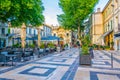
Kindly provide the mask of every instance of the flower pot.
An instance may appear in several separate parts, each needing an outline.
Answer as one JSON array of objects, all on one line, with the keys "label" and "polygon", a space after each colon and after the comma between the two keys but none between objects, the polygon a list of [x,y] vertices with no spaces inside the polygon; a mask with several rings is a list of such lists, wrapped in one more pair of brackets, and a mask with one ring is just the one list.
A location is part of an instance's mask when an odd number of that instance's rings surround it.
[{"label": "flower pot", "polygon": [[80,55],[80,60],[79,58],[80,65],[91,65],[91,56],[89,55]]}]

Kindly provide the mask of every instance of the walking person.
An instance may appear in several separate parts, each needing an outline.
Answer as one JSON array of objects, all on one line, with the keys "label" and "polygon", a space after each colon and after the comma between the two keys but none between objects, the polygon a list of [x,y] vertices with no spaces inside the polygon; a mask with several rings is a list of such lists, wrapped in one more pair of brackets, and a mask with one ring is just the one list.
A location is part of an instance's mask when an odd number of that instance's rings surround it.
[{"label": "walking person", "polygon": [[91,58],[93,59],[94,58],[93,49],[91,46],[89,50]]}]

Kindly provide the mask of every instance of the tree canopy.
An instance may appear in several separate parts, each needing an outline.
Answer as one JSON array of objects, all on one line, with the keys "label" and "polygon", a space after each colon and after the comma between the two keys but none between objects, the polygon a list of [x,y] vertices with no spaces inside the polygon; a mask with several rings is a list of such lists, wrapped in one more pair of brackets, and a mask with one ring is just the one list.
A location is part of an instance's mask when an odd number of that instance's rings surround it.
[{"label": "tree canopy", "polygon": [[99,1],[97,0],[59,0],[59,5],[61,8],[63,12],[63,14],[59,15],[58,16],[58,20],[60,24],[61,25],[68,29],[76,29],[81,26],[83,21],[87,18],[89,14],[93,12],[95,4]]},{"label": "tree canopy", "polygon": [[0,21],[1,21],[5,22],[10,21],[12,26],[14,27],[18,27],[22,25],[22,23],[25,23],[26,25],[30,25],[29,24],[34,26],[38,26],[42,24],[44,21],[44,17],[42,13],[43,13],[44,7],[43,8],[41,0],[0,0]]}]

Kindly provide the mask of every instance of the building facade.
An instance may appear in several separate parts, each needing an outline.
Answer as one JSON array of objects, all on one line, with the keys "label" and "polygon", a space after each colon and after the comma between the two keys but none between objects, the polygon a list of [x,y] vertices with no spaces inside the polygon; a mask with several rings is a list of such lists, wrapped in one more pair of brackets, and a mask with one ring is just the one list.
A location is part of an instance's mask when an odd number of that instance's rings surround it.
[{"label": "building facade", "polygon": [[[26,43],[24,44],[31,44],[35,43],[37,46],[38,36],[38,29],[34,27],[26,27],[26,42],[25,40]],[[12,36],[9,40],[9,46],[16,45],[14,44],[21,43],[21,28],[10,28],[10,33]],[[45,24],[44,25],[40,27],[40,38],[42,39],[43,37],[47,37],[52,35],[52,28],[49,26]],[[42,40],[41,40],[41,41],[42,41]]]},{"label": "building facade", "polygon": [[113,3],[112,7],[113,5],[113,13],[111,14],[113,14],[114,28],[114,46],[115,50],[120,50],[120,0],[113,0],[112,4]]},{"label": "building facade", "polygon": [[100,36],[103,34],[103,22],[102,11],[101,13],[99,8],[97,11],[97,12],[92,14],[89,20],[90,28],[90,34],[92,42],[92,44],[98,44],[96,45],[103,44],[102,41],[99,41]]},{"label": "building facade", "polygon": [[41,37],[45,37],[52,36],[52,27],[46,24],[45,23],[42,27],[41,33]]},{"label": "building facade", "polygon": [[[92,24],[91,29],[91,35],[93,44],[96,44],[97,43],[105,45],[111,47],[114,43],[114,49],[116,50],[120,50],[120,0],[109,0],[105,7],[104,7],[103,11],[98,14],[98,10],[96,13],[92,14],[94,17],[92,17],[91,24],[92,22],[91,26]],[[99,25],[100,29],[99,27],[98,29],[96,25],[98,25],[97,22],[101,23]],[[99,36],[95,37],[95,35],[97,35],[98,34]],[[99,33],[99,31],[100,32],[100,36]],[[99,18],[98,16],[99,14]],[[92,25],[93,24],[95,25]]]},{"label": "building facade", "polygon": [[5,23],[0,22],[0,48],[7,47],[8,45],[8,25],[9,24]]},{"label": "building facade", "polygon": [[70,45],[72,41],[72,35],[70,30],[66,30],[61,27],[53,27],[52,34],[54,36],[56,36],[60,38],[60,45],[69,44]]}]

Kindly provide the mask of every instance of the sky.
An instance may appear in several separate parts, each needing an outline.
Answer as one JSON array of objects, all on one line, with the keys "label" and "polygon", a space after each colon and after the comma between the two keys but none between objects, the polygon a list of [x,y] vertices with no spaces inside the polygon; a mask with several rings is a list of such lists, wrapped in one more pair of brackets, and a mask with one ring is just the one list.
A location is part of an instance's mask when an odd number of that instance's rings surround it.
[{"label": "sky", "polygon": [[[55,26],[59,25],[59,24],[57,20],[57,15],[62,14],[62,11],[58,4],[59,0],[42,0],[43,4],[43,5],[45,9],[43,13],[45,17],[45,23],[49,25],[54,25]],[[99,0],[99,3],[96,5],[95,10],[98,8],[101,8],[101,12],[109,0]]]}]

